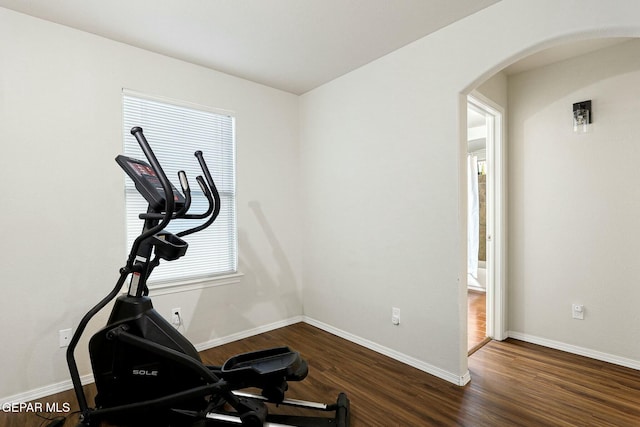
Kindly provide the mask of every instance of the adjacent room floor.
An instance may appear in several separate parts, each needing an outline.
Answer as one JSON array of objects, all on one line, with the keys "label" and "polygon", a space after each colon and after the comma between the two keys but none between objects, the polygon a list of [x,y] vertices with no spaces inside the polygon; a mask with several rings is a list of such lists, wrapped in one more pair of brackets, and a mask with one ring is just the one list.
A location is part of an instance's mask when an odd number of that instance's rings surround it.
[{"label": "adjacent room floor", "polygon": [[469,290],[468,293],[468,305],[467,322],[468,346],[469,354],[472,354],[489,341],[486,334],[486,293],[481,291]]}]

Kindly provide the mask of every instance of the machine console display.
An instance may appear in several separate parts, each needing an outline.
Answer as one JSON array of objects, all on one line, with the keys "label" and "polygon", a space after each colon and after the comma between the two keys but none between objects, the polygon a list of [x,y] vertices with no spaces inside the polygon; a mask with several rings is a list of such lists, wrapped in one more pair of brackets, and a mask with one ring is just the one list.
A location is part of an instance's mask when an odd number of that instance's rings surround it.
[{"label": "machine console display", "polygon": [[[116,161],[133,181],[136,188],[147,201],[152,209],[157,212],[163,211],[165,207],[165,194],[161,183],[153,169],[149,164],[139,160],[120,155],[116,157]],[[174,195],[175,211],[181,209],[185,203],[185,197],[171,184]]]}]

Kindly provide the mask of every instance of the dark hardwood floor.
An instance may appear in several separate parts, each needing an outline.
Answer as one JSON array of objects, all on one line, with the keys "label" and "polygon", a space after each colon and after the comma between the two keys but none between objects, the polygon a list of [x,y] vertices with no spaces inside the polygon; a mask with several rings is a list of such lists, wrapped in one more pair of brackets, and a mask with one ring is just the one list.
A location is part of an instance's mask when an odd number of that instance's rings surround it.
[{"label": "dark hardwood floor", "polygon": [[[202,352],[202,358],[207,363],[219,364],[228,357],[237,353],[286,344],[300,351],[310,364],[310,374],[304,381],[290,384],[289,397],[309,400],[334,401],[339,391],[345,391],[352,401],[351,427],[393,426],[640,426],[640,372],[602,362],[514,340],[488,343],[468,359],[472,380],[467,386],[459,387],[303,323],[300,323]],[[34,427],[43,425],[42,420],[29,413],[14,415],[0,412],[0,427]],[[64,392],[39,401],[75,402],[72,392]],[[71,416],[65,426],[75,426]]]}]

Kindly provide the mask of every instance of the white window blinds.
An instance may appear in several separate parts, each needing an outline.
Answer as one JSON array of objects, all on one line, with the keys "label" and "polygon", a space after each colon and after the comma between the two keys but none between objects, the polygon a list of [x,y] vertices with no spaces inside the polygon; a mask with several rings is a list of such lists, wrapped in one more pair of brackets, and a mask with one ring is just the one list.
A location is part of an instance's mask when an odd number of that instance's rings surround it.
[{"label": "white window blinds", "polygon": [[[147,161],[135,138],[130,133],[130,129],[135,126],[141,127],[165,172],[176,188],[180,189],[177,172],[184,169],[189,179],[192,197],[191,213],[202,213],[207,210],[208,203],[195,179],[202,172],[194,155],[197,150],[202,151],[221,197],[221,211],[213,225],[203,231],[184,237],[189,246],[185,256],[173,262],[164,261],[153,271],[148,284],[188,281],[233,273],[237,271],[237,241],[235,207],[235,144],[234,119],[231,115],[220,114],[186,104],[181,104],[125,92],[123,94],[123,125],[124,155]],[[126,197],[127,252],[142,229],[143,223],[137,216],[147,211],[147,202],[140,196],[131,180],[126,176],[125,192]],[[166,229],[174,233],[193,227],[204,222],[196,220],[173,220]]]}]

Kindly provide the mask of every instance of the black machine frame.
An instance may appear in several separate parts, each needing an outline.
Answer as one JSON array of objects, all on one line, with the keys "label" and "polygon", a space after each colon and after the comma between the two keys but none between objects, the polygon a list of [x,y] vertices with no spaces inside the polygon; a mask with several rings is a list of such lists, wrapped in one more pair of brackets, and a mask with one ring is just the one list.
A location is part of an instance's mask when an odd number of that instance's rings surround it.
[{"label": "black machine frame", "polygon": [[[71,378],[80,409],[80,426],[98,425],[103,420],[124,425],[187,426],[199,427],[228,425],[256,427],[269,426],[326,426],[349,427],[350,400],[341,392],[334,403],[328,404],[285,398],[289,382],[304,380],[309,368],[299,353],[287,347],[277,347],[234,356],[220,366],[204,365],[193,345],[166,320],[154,310],[146,283],[149,276],[161,260],[172,261],[185,255],[188,244],[181,238],[208,228],[220,214],[220,197],[201,150],[194,153],[204,175],[196,179],[210,205],[205,213],[189,214],[191,198],[188,180],[184,171],[178,173],[184,197],[170,182],[140,128],[135,126],[131,130],[149,163],[119,155],[115,160],[134,181],[136,187],[149,203],[148,211],[139,215],[144,222],[143,230],[133,243],[127,260],[113,289],[83,316],[70,342],[66,355]],[[115,299],[115,303],[106,326],[96,333],[89,342],[89,352],[97,390],[94,408],[90,407],[83,389],[75,355],[76,348],[91,319]],[[303,408],[330,414],[310,416],[269,414],[266,403]],[[174,219],[203,219],[202,224],[174,235],[164,228]],[[127,294],[118,296],[127,278],[131,278]],[[258,388],[262,394],[250,394],[243,389]]]}]

